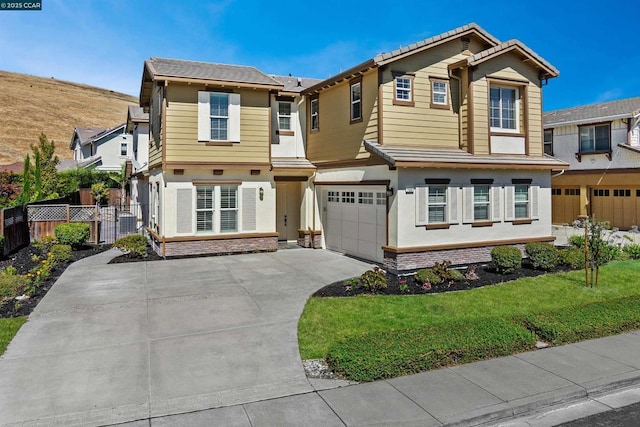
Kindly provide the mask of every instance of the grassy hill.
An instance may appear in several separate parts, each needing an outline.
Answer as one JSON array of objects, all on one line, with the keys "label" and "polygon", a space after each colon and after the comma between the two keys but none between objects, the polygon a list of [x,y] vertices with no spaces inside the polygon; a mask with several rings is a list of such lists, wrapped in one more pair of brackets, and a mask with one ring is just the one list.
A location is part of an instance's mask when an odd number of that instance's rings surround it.
[{"label": "grassy hill", "polygon": [[137,104],[137,99],[129,95],[81,84],[22,74],[0,71],[0,164],[7,164],[23,160],[25,155],[30,152],[30,144],[38,141],[38,137],[42,131],[56,143],[56,154],[62,159],[73,158],[69,145],[74,127],[111,127],[125,121],[127,114],[127,106]]}]

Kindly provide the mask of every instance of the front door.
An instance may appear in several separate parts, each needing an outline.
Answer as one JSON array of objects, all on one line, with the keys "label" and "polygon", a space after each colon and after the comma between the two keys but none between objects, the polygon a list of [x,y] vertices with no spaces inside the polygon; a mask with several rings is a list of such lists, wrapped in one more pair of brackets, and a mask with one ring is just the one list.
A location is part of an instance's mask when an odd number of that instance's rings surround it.
[{"label": "front door", "polygon": [[279,240],[297,240],[299,224],[301,201],[300,186],[300,182],[276,182],[276,230],[279,234]]}]

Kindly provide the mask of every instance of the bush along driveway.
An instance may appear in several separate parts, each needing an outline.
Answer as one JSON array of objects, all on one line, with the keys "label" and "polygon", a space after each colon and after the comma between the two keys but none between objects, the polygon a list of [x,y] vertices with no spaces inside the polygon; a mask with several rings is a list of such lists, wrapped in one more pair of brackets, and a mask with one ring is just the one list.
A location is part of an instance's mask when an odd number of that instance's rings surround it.
[{"label": "bush along driveway", "polygon": [[307,304],[299,324],[300,349],[303,359],[326,358],[335,372],[351,380],[364,381],[387,378],[534,349],[538,339],[553,345],[610,335],[640,328],[640,261],[613,261],[600,269],[600,285],[596,288],[585,287],[584,271],[549,274],[471,290],[430,295],[392,296],[383,295],[342,298],[311,298]]}]

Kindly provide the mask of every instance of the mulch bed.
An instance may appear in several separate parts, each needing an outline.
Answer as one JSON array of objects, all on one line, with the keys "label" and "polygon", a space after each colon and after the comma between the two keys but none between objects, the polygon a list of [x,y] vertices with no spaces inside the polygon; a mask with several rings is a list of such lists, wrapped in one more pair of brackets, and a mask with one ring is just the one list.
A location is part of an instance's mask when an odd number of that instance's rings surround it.
[{"label": "mulch bed", "polygon": [[[110,248],[110,246],[93,246],[87,245],[73,251],[73,259],[68,263],[59,265],[52,269],[50,276],[42,282],[34,294],[27,299],[20,301],[13,299],[8,299],[0,302],[0,318],[5,318],[29,315],[36,306],[68,266],[71,263],[80,259],[100,253]],[[0,259],[0,270],[10,266],[16,268],[18,274],[25,274],[38,265],[40,261],[46,254],[40,249],[30,245],[14,253],[7,256],[6,259]]]},{"label": "mulch bed", "polygon": [[150,246],[147,246],[146,257],[135,257],[125,254],[118,256],[112,259],[108,264],[128,263],[133,262],[142,262],[153,261],[164,260],[164,258],[156,253]]},{"label": "mulch bed", "polygon": [[[523,262],[523,267],[511,274],[498,274],[490,264],[474,264],[460,271],[465,274],[469,269],[473,269],[478,277],[475,281],[466,279],[450,283],[443,283],[426,288],[416,281],[413,275],[401,277],[387,274],[388,287],[377,292],[380,295],[417,295],[466,290],[507,282],[526,277],[535,277],[549,272],[533,269],[530,264]],[[329,284],[314,293],[313,297],[349,297],[369,293],[357,285],[347,291],[344,280]],[[567,268],[558,267],[554,272],[571,271]],[[400,290],[401,283],[407,284],[408,289]]]}]

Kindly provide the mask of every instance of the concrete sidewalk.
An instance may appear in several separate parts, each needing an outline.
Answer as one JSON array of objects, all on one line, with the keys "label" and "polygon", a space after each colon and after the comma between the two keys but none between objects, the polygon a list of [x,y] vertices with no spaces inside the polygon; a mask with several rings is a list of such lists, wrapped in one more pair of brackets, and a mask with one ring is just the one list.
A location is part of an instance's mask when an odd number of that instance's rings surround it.
[{"label": "concrete sidewalk", "polygon": [[[613,390],[640,385],[640,332],[636,332],[463,365],[394,379],[321,390],[298,395],[228,407],[139,421],[126,425],[131,427],[227,425],[232,426],[332,426],[383,425],[388,426],[497,425],[513,427],[530,426],[548,426],[640,401],[640,389],[614,394],[606,394]],[[330,381],[323,381],[321,387],[331,387]],[[523,417],[533,412],[535,416]]]}]

